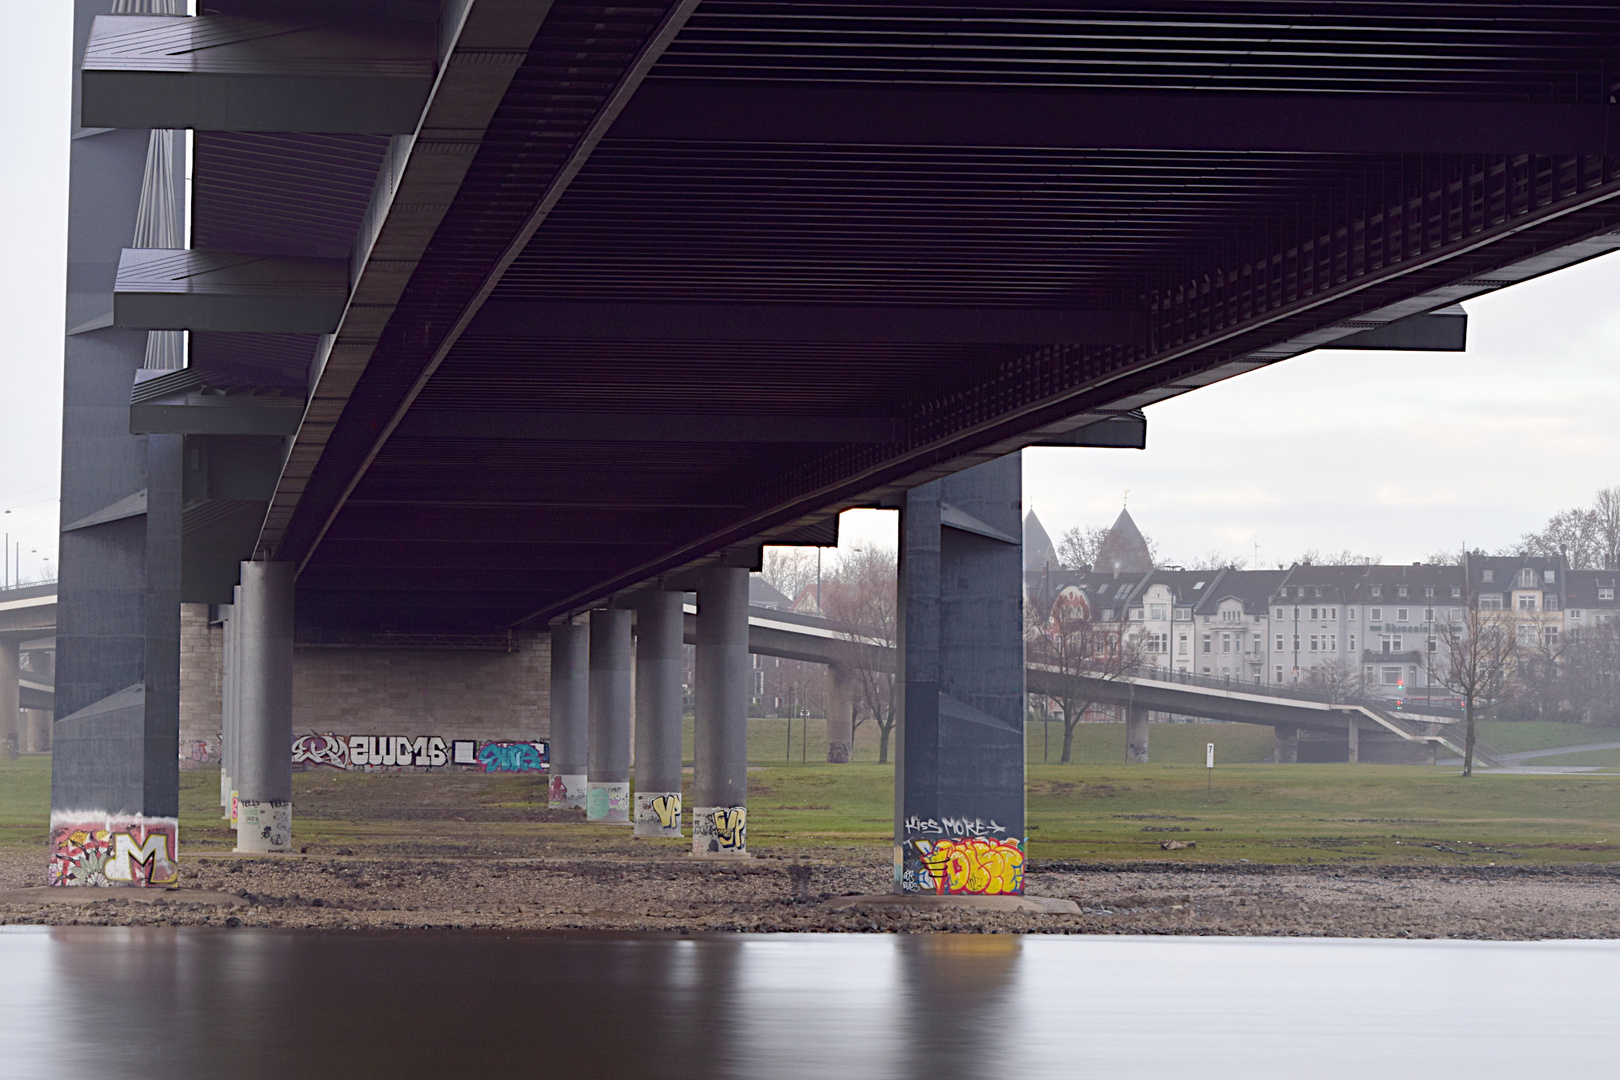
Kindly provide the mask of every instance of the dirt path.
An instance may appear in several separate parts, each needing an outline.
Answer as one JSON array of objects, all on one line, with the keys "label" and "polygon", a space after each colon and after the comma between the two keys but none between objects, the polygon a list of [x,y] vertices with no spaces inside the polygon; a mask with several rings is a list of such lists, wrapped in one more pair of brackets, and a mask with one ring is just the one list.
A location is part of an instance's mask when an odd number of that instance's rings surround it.
[{"label": "dirt path", "polygon": [[[0,923],[190,924],[320,928],[472,927],[551,930],[702,931],[927,931],[1501,938],[1620,937],[1620,871],[1597,868],[1269,868],[1148,864],[1129,868],[1064,864],[1034,869],[1028,880],[1028,892],[1076,900],[1082,915],[1020,915],[959,911],[827,910],[822,901],[843,895],[885,891],[890,871],[869,848],[804,856],[784,852],[738,864],[707,864],[671,854],[634,858],[616,855],[509,858],[424,858],[382,854],[362,857],[304,856],[241,858],[224,855],[185,858],[186,887],[226,892],[242,899],[240,906],[130,903],[108,889],[106,899],[84,907],[25,902],[0,907]],[[44,878],[43,858],[35,852],[0,853],[0,890],[35,885]]]}]

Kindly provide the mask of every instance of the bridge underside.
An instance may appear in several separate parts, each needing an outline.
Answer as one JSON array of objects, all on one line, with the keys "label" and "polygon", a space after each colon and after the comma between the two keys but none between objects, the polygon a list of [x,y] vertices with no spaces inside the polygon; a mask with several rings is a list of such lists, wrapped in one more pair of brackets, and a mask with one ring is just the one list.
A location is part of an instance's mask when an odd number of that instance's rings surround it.
[{"label": "bridge underside", "polygon": [[[178,262],[131,254],[121,265],[119,310],[135,325],[192,329],[190,377],[136,390],[147,430],[175,430],[230,467],[188,493],[187,551],[189,599],[226,599],[231,566],[253,551],[296,564],[300,632],[496,632],[534,626],[704,560],[748,561],[759,542],[828,542],[836,510],[893,503],[899,491],[1026,445],[1072,440],[1082,426],[1620,247],[1620,171],[1611,98],[1620,49],[1620,10],[1601,6],[1482,8],[1478,4],[1142,3],[1106,13],[1058,2],[1030,9],[654,0],[639,7],[531,0],[447,4],[439,22],[359,0],[327,10],[327,53],[374,41],[354,78],[421,78],[422,126],[323,106],[283,72],[251,111],[227,117],[179,106],[190,67],[153,92],[152,71],[102,51],[84,123],[196,125],[192,253]],[[286,20],[286,6],[218,0],[209,17]],[[333,308],[329,277],[347,265],[351,295]],[[389,83],[388,109],[407,109],[417,91]],[[271,70],[283,55],[248,55]]]}]

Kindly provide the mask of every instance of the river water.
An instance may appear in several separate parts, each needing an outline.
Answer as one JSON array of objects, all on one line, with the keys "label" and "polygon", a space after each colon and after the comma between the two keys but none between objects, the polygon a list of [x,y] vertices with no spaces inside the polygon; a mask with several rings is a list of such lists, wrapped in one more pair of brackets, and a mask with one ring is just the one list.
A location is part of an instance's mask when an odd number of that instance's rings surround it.
[{"label": "river water", "polygon": [[1620,942],[1502,943],[1210,938],[822,935],[646,937],[484,933],[395,933],[68,927],[0,929],[0,1076],[266,1080],[462,1077],[665,1078],[1069,1078],[1556,1078],[1620,1076]]}]

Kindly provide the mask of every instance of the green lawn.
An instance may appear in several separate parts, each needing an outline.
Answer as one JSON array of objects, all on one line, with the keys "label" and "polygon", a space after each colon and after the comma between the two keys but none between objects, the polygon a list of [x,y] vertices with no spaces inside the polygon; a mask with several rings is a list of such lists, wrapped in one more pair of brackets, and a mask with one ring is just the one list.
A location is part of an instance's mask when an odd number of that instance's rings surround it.
[{"label": "green lawn", "polygon": [[[1154,725],[1152,765],[1125,765],[1120,725],[1085,725],[1079,732],[1075,765],[1040,765],[1038,730],[1031,732],[1033,764],[1028,768],[1028,824],[1032,858],[1091,861],[1158,859],[1217,861],[1520,864],[1620,861],[1620,775],[1519,776],[1484,773],[1465,780],[1453,768],[1337,764],[1279,766],[1241,762],[1269,750],[1269,729],[1234,725]],[[544,798],[542,781],[521,777],[368,775],[321,772],[295,774],[295,802],[307,807],[339,796],[352,820],[314,814],[297,818],[300,839],[356,843],[433,835],[438,819],[449,843],[457,806],[532,806]],[[759,764],[750,775],[750,840],[758,848],[869,845],[877,858],[891,841],[893,769],[868,762],[844,766]],[[0,759],[0,844],[44,846],[49,803],[49,758]],[[233,836],[218,817],[216,771],[182,772],[182,830],[190,850],[228,847]],[[544,834],[584,850],[605,842],[598,826],[512,821],[482,827],[488,832]],[[1216,741],[1218,765],[1211,786],[1202,763],[1203,744]],[[1165,853],[1158,845],[1168,839],[1196,842],[1197,848]],[[407,820],[389,820],[389,806],[413,806]],[[1612,752],[1596,764],[1620,764],[1620,752]]]},{"label": "green lawn", "polygon": [[1478,723],[1476,736],[1492,749],[1504,753],[1537,750],[1594,743],[1620,741],[1620,728],[1587,725],[1533,721],[1523,722],[1485,720]]},{"label": "green lawn", "polygon": [[[1530,766],[1543,766],[1547,765],[1562,766],[1600,766],[1610,768],[1620,767],[1620,749],[1586,751],[1533,758],[1523,764]],[[1607,741],[1620,741],[1620,739],[1613,739]]]}]

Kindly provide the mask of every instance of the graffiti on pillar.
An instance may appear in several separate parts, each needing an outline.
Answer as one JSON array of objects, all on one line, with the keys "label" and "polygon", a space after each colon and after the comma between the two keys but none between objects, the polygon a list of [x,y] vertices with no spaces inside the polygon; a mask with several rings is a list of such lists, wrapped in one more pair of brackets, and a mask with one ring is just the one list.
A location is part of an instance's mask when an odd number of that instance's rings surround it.
[{"label": "graffiti on pillar", "polygon": [[680,793],[638,793],[635,799],[635,824],[662,831],[678,833],[681,827],[682,801]]},{"label": "graffiti on pillar", "polygon": [[553,774],[550,781],[549,794],[549,807],[559,809],[584,809],[586,805],[586,791],[587,777],[583,774]]},{"label": "graffiti on pillar", "polygon": [[546,772],[548,761],[548,744],[543,742],[498,741],[485,743],[477,750],[476,759],[482,766],[485,772]]},{"label": "graffiti on pillar", "polygon": [[1007,829],[993,819],[944,817],[924,819],[914,815],[906,819],[905,826],[908,836],[913,833],[930,834],[952,837],[988,837],[1007,833]]},{"label": "graffiti on pillar", "polygon": [[238,835],[239,850],[274,851],[289,850],[291,845],[292,804],[284,800],[271,800],[263,801],[239,800]]},{"label": "graffiti on pillar", "polygon": [[915,887],[905,891],[957,894],[995,895],[1022,893],[1025,854],[1018,839],[973,838],[915,839],[907,842],[916,855],[916,866],[907,868],[907,878],[915,876]]},{"label": "graffiti on pillar", "polygon": [[698,853],[742,853],[746,851],[746,807],[729,807],[701,808],[695,810],[693,816],[693,852]]},{"label": "graffiti on pillar", "polygon": [[294,764],[306,763],[326,766],[337,769],[349,769],[350,763],[348,739],[334,734],[321,734],[312,733],[295,738],[292,749],[292,760]]},{"label": "graffiti on pillar", "polygon": [[607,822],[629,822],[630,785],[626,782],[598,782],[587,784],[587,820]]},{"label": "graffiti on pillar", "polygon": [[178,824],[176,818],[53,812],[51,822],[51,851],[47,881],[51,886],[170,886],[178,881]]}]

